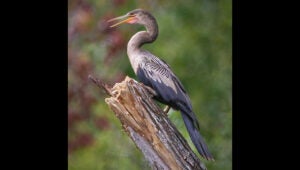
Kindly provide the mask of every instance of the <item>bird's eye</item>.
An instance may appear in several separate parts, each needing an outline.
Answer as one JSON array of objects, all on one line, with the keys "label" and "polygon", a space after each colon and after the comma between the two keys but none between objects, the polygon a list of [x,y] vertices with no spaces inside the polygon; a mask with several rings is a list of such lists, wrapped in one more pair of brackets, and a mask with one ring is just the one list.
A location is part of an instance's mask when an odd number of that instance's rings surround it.
[{"label": "bird's eye", "polygon": [[131,12],[127,15],[131,16],[135,16],[135,14]]}]

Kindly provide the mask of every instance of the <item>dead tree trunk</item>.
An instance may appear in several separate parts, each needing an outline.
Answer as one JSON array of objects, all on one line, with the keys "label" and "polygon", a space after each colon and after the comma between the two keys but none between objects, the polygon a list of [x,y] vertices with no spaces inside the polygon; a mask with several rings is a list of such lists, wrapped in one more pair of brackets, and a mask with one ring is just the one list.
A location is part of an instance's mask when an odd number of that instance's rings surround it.
[{"label": "dead tree trunk", "polygon": [[124,81],[120,83],[116,83],[113,88],[109,88],[104,84],[90,76],[91,79],[100,87],[104,88],[105,90],[111,97],[105,99],[106,102],[121,122],[122,126],[132,140],[143,153],[145,158],[149,163],[152,169],[163,169],[167,170],[170,169],[174,170],[181,169],[193,170],[198,169],[202,170],[206,169],[205,166],[193,152],[186,141],[167,116],[162,110],[152,99],[154,93],[153,90],[134,80],[128,77],[126,77]]}]

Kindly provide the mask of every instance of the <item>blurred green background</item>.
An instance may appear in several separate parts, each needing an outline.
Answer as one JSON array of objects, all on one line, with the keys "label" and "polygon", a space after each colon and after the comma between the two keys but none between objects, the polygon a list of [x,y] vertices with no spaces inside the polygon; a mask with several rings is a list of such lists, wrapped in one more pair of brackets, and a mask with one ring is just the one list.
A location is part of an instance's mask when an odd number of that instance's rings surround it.
[{"label": "blurred green background", "polygon": [[[179,78],[187,90],[200,123],[201,132],[204,137],[209,148],[215,158],[215,162],[211,162],[201,159],[209,170],[227,170],[232,169],[232,41],[232,4],[230,0],[179,0],[175,1],[161,0],[130,1],[126,0],[68,0],[68,142],[68,170],[96,170],[118,169],[131,170],[150,169],[139,150],[123,131],[119,121],[103,100],[108,96],[88,79],[88,75],[90,74],[111,84],[122,81],[126,75],[136,79],[126,54],[126,45],[131,36],[136,32],[144,28],[138,25],[122,25],[111,30],[105,21],[113,17],[122,15],[133,9],[140,8],[150,11],[157,19],[160,33],[156,41],[143,47],[164,60],[170,65],[173,71]],[[189,137],[179,112],[171,110],[169,116],[199,157]]]}]

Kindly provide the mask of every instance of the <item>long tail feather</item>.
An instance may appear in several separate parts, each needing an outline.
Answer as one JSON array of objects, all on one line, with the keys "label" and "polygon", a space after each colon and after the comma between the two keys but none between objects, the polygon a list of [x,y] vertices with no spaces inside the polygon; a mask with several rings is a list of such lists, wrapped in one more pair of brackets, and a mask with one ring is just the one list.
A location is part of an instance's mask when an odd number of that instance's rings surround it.
[{"label": "long tail feather", "polygon": [[191,139],[195,146],[201,156],[208,160],[214,160],[206,145],[204,140],[201,135],[199,131],[195,125],[194,121],[187,115],[190,115],[194,113],[189,114],[185,113],[186,112],[181,111],[181,114],[184,121],[186,127]]}]

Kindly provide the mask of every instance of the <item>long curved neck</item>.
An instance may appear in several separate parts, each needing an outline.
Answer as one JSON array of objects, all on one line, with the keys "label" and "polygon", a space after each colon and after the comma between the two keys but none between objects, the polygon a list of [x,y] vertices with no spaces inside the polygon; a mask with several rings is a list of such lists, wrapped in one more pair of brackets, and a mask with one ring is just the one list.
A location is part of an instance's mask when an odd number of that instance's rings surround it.
[{"label": "long curved neck", "polygon": [[158,35],[158,26],[156,21],[153,16],[149,17],[148,21],[144,21],[147,23],[143,25],[146,27],[146,31],[142,31],[138,32],[132,36],[128,43],[127,48],[127,52],[129,57],[133,54],[139,52],[142,45],[146,43],[150,43],[156,40],[156,39]]}]

